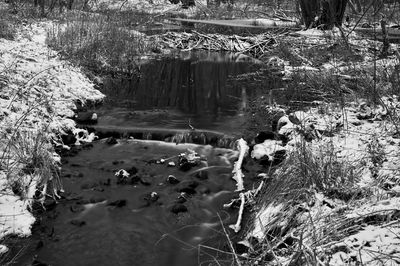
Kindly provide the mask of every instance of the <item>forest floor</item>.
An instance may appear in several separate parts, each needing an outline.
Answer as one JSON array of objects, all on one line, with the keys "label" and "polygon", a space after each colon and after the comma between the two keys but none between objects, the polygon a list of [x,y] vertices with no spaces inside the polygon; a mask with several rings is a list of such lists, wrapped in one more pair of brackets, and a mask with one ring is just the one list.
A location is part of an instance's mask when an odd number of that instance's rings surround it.
[{"label": "forest floor", "polygon": [[[272,162],[277,151],[285,150],[286,156],[274,172],[264,165],[264,186],[256,198],[248,197],[246,203],[254,213],[250,223],[242,226],[247,235],[241,243],[248,247],[248,252],[234,256],[239,265],[262,265],[266,263],[281,265],[400,265],[400,169],[398,163],[400,156],[400,102],[398,97],[400,90],[400,56],[397,45],[392,43],[387,56],[380,56],[382,43],[351,31],[351,26],[342,31],[336,30],[323,32],[319,30],[295,31],[278,29],[259,34],[248,35],[211,33],[215,28],[202,28],[189,32],[167,32],[149,36],[134,29],[121,31],[114,38],[126,37],[130,41],[122,44],[112,52],[129,54],[126,49],[136,56],[165,54],[174,49],[189,50],[199,49],[222,50],[251,55],[261,60],[272,75],[277,75],[285,81],[283,87],[275,90],[266,90],[265,97],[255,99],[248,110],[253,126],[253,134],[269,131],[276,125],[275,138],[250,141],[252,151],[249,155],[256,162]],[[81,65],[92,77],[105,72],[134,72],[124,56],[97,53],[87,31],[82,35],[75,34],[80,27],[77,19],[73,22],[44,20],[16,27],[14,38],[0,38],[0,125],[1,129],[0,148],[1,155],[0,180],[2,195],[0,199],[0,239],[8,235],[28,236],[34,219],[28,208],[34,198],[41,199],[46,193],[46,183],[51,180],[56,191],[61,188],[54,175],[58,168],[58,157],[54,152],[54,146],[63,145],[60,135],[67,132],[77,132],[73,119],[76,102],[100,102],[103,97],[79,68],[62,59],[59,55]],[[188,16],[207,11],[203,5],[185,11],[164,1],[142,2],[141,7],[134,1],[124,1],[124,9],[152,10],[142,16],[165,16],[166,12]],[[96,18],[96,25],[89,28],[94,34],[116,32],[104,27],[101,19]],[[287,104],[283,106],[274,102],[274,94],[287,94]],[[78,61],[89,45],[92,61]],[[84,41],[70,45],[65,40],[75,35]],[[98,2],[98,9],[110,8],[110,2]],[[253,78],[260,78],[261,73],[254,73]],[[75,18],[83,16],[74,12]],[[135,44],[127,48],[126,43]]]}]

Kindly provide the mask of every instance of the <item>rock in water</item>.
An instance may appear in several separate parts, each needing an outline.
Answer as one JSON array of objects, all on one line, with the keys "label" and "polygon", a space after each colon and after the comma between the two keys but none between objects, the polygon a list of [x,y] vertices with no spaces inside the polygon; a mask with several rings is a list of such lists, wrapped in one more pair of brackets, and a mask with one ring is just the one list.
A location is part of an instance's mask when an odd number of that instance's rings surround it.
[{"label": "rock in water", "polygon": [[275,139],[275,134],[273,132],[267,131],[263,131],[258,133],[254,140],[256,144],[258,144],[263,143],[266,139],[271,140]]},{"label": "rock in water", "polygon": [[122,169],[118,171],[115,174],[115,175],[117,178],[117,184],[126,184],[128,181],[128,177],[129,179],[130,175],[126,170]]},{"label": "rock in water", "polygon": [[83,124],[96,124],[98,120],[98,117],[96,113],[94,112],[90,112],[90,111],[88,112],[78,112],[75,118],[76,122]]},{"label": "rock in water", "polygon": [[157,202],[160,197],[157,192],[150,192],[152,193],[147,193],[143,195],[142,199],[146,202],[145,206],[149,206],[153,203]]},{"label": "rock in water", "polygon": [[76,143],[77,139],[73,133],[71,132],[73,131],[67,131],[66,134],[61,136],[61,137],[63,144],[68,146],[73,145]]},{"label": "rock in water", "polygon": [[173,175],[169,175],[167,178],[167,182],[170,184],[176,184],[180,183],[180,180],[178,179]]},{"label": "rock in water", "polygon": [[117,144],[118,143],[117,139],[113,137],[109,137],[106,141],[106,144],[113,145]]}]

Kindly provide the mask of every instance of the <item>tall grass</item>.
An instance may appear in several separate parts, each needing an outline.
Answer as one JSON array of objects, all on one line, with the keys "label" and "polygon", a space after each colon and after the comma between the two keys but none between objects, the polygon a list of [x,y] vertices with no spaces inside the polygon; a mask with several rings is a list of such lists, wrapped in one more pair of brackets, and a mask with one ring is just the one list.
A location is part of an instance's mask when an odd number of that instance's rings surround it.
[{"label": "tall grass", "polygon": [[62,55],[91,70],[103,74],[113,73],[132,74],[138,72],[137,56],[145,54],[152,50],[155,44],[149,42],[147,38],[136,31],[130,30],[125,21],[115,18],[115,14],[110,16],[101,14],[79,13],[71,13],[69,18],[63,23],[58,24],[48,31],[48,36],[47,43],[54,49],[61,52]]},{"label": "tall grass", "polygon": [[41,94],[32,96],[32,88],[37,85],[36,81],[31,83],[32,79],[42,73],[41,71],[23,83],[16,84],[11,74],[17,71],[11,66],[3,66],[1,71],[6,77],[0,85],[2,99],[8,99],[7,104],[0,119],[0,169],[6,173],[8,184],[15,194],[28,201],[32,202],[36,190],[40,188],[42,193],[39,197],[43,198],[46,196],[48,184],[54,190],[47,194],[56,193],[62,187],[58,177],[59,165],[52,143],[57,140],[55,134],[50,127],[50,123],[55,119],[56,115],[52,110],[53,101],[52,96],[37,90]]},{"label": "tall grass", "polygon": [[9,10],[0,7],[0,38],[3,38],[9,40],[14,40],[16,36],[18,21],[16,17],[14,15],[10,14]]},{"label": "tall grass", "polygon": [[[19,130],[15,132],[9,140],[8,147],[9,145],[8,153],[4,154],[2,159],[8,158],[2,162],[8,174],[8,181],[14,192],[18,195],[27,200],[32,200],[33,192],[30,196],[30,191],[35,191],[40,188],[46,193],[48,192],[43,188],[49,185],[56,190],[61,188],[59,177],[59,170],[60,166],[55,159],[54,149],[51,144],[50,133],[45,128],[36,130]],[[46,195],[40,195],[43,197]]]},{"label": "tall grass", "polygon": [[[345,222],[337,213],[326,211],[324,204],[329,206],[336,199],[349,203],[369,192],[358,189],[356,185],[361,175],[358,165],[337,157],[337,152],[332,144],[328,142],[317,149],[310,143],[302,141],[298,147],[294,148],[273,175],[273,180],[260,195],[259,203],[262,208],[270,209],[272,214],[276,210],[275,215],[268,221],[263,221],[265,228],[264,240],[254,246],[256,256],[251,259],[248,266],[258,260],[262,264],[274,261],[278,263],[284,257],[287,261],[283,265],[317,265],[320,251],[316,251],[320,247],[336,238],[343,237],[349,232],[345,232]],[[255,216],[255,220],[263,218]],[[330,199],[325,201],[325,195]],[[325,227],[329,223],[331,227]]]}]

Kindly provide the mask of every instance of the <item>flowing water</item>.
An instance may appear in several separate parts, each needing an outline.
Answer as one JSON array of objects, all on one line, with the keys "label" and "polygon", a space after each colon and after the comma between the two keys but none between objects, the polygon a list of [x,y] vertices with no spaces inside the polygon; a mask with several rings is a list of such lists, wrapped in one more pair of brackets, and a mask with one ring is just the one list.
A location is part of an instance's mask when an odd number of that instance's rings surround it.
[{"label": "flowing water", "polygon": [[[216,56],[209,54],[186,55],[147,62],[140,67],[142,75],[134,79],[110,79],[105,81],[103,90],[108,100],[95,110],[99,117],[98,125],[90,126],[100,135],[107,136],[107,132],[118,132],[127,136],[136,136],[138,132],[143,140],[121,137],[115,144],[104,139],[95,142],[89,149],[81,149],[77,156],[64,156],[61,177],[65,192],[57,205],[46,204],[48,211],[42,214],[33,229],[33,236],[23,243],[25,249],[18,255],[14,265],[30,265],[34,258],[36,265],[76,266],[83,265],[158,265],[162,266],[195,265],[231,265],[233,259],[223,227],[236,223],[237,210],[223,209],[223,205],[238,196],[232,176],[232,166],[237,157],[236,151],[211,145],[207,135],[220,139],[228,135],[233,138],[240,135],[245,118],[243,114],[248,98],[253,92],[247,87],[230,78],[253,70],[259,67],[255,61],[228,55]],[[251,187],[255,181],[257,167],[250,161],[245,165],[246,187]],[[188,164],[178,156],[183,153],[196,155],[196,163]],[[120,168],[131,172],[129,178],[114,176]],[[194,132],[201,132],[202,139],[184,137]],[[176,144],[167,142],[205,142],[201,145],[188,143]],[[171,174],[179,181],[167,179]],[[179,141],[174,141],[180,133],[182,137]],[[233,242],[238,237],[230,233]]]},{"label": "flowing water", "polygon": [[[238,194],[234,192],[235,184],[231,177],[232,164],[237,152],[227,149],[216,149],[210,146],[187,144],[176,144],[152,141],[132,140],[120,140],[118,144],[110,145],[102,141],[95,144],[93,148],[81,151],[78,156],[66,158],[62,173],[64,188],[66,192],[55,209],[46,213],[43,217],[40,225],[35,228],[34,238],[41,243],[41,247],[35,251],[38,261],[52,265],[193,265],[217,258],[223,264],[224,260],[231,261],[232,257],[224,252],[230,252],[221,226],[235,223],[236,211],[222,209],[222,205]],[[189,169],[168,166],[168,162],[178,163],[178,155],[189,150],[197,152],[201,158],[201,163]],[[137,171],[134,178],[121,181],[113,174],[120,169],[132,169],[133,166]],[[167,181],[168,175],[174,175],[180,182],[173,185]],[[165,164],[155,162],[162,158],[167,158]],[[173,211],[178,207],[186,206],[187,210]],[[219,253],[208,248],[207,246],[220,249]],[[156,193],[158,198],[152,199],[152,194]]]}]

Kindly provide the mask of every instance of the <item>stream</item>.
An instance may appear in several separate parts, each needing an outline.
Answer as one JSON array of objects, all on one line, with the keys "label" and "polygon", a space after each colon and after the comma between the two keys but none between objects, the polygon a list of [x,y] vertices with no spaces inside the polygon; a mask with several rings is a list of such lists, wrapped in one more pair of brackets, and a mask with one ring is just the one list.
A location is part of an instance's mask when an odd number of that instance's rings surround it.
[{"label": "stream", "polygon": [[[105,79],[102,91],[107,97],[104,104],[94,109],[99,118],[96,125],[80,125],[96,132],[101,137],[98,141],[75,148],[80,152],[66,154],[63,158],[61,178],[65,192],[56,204],[52,201],[45,204],[47,211],[42,213],[33,229],[32,237],[15,246],[11,256],[16,256],[14,265],[83,265],[158,265],[162,266],[195,265],[231,265],[233,259],[227,236],[234,242],[241,239],[227,226],[236,223],[238,209],[224,209],[223,205],[238,196],[235,183],[232,179],[232,167],[239,153],[233,149],[234,140],[241,136],[245,119],[244,112],[248,99],[254,92],[231,78],[260,68],[257,62],[248,58],[229,55],[201,53],[187,54],[149,61],[141,65],[141,75],[134,79]],[[256,184],[259,167],[250,160],[243,167],[246,176],[245,187],[250,188]],[[128,172],[129,176],[122,173],[122,169]],[[20,247],[24,247],[22,252],[17,252]]]},{"label": "stream", "polygon": [[[241,134],[246,121],[245,112],[249,98],[254,96],[256,91],[250,88],[248,83],[238,81],[233,77],[255,71],[260,68],[260,62],[244,55],[226,54],[203,52],[186,52],[177,55],[143,62],[140,66],[140,75],[131,79],[121,78],[109,78],[104,81],[103,92],[107,97],[104,104],[94,110],[99,116],[97,124],[91,126],[100,137],[115,136],[131,136],[137,138],[179,142],[194,142],[200,144],[212,144],[216,146],[226,146],[223,139],[237,139]],[[197,129],[194,133],[192,129]]]}]

